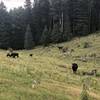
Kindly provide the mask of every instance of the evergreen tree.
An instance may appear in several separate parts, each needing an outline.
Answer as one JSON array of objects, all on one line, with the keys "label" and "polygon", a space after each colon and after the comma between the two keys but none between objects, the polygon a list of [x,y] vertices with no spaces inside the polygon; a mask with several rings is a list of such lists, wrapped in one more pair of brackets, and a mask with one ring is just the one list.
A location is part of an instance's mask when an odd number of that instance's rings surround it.
[{"label": "evergreen tree", "polygon": [[34,46],[33,36],[32,35],[30,25],[28,25],[26,31],[25,35],[24,48],[28,50],[32,49]]},{"label": "evergreen tree", "polygon": [[91,33],[94,32],[98,31],[99,29],[100,31],[100,9],[99,11],[100,7],[100,1],[98,0],[90,0],[91,14],[91,18],[90,23],[91,23],[90,27]]},{"label": "evergreen tree", "polygon": [[61,32],[62,31],[63,33],[63,5],[62,0],[55,0],[57,1],[53,1],[52,5],[53,19],[53,29],[56,23],[57,27],[56,28],[58,27],[59,32]]},{"label": "evergreen tree", "polygon": [[71,10],[72,9],[71,11],[73,11],[69,14],[71,14],[72,22],[73,35],[76,36],[80,36],[85,35],[89,33],[89,0],[72,0],[71,4],[72,6]]},{"label": "evergreen tree", "polygon": [[11,34],[10,39],[10,47],[16,49],[23,49],[24,47],[24,35],[26,28],[27,25],[25,15],[25,9],[21,7],[17,8],[16,8],[12,10],[11,9],[9,13],[11,20],[10,21],[11,25],[11,29],[10,34]]},{"label": "evergreen tree", "polygon": [[40,44],[45,45],[43,46],[47,46],[49,44],[50,40],[50,34],[48,30],[47,26],[45,26],[41,37]]},{"label": "evergreen tree", "polygon": [[58,27],[58,24],[55,24],[53,28],[52,33],[50,35],[50,41],[54,43],[60,42],[61,40],[62,35]]},{"label": "evergreen tree", "polygon": [[3,1],[1,1],[0,4],[0,10],[4,10],[5,11],[6,10],[6,6],[5,6]]},{"label": "evergreen tree", "polygon": [[6,7],[2,1],[0,4],[0,48],[4,48],[4,49],[9,47],[10,45],[10,30],[11,32],[10,28],[11,28],[10,22],[10,18],[8,13],[6,9]]},{"label": "evergreen tree", "polygon": [[62,40],[65,41],[70,40],[72,37],[73,30],[72,27],[72,22],[73,24],[72,20],[73,22],[72,17],[72,13],[71,8],[72,10],[71,6],[72,8],[72,4],[71,0],[66,0],[68,1],[63,1],[63,27]]},{"label": "evergreen tree", "polygon": [[34,30],[36,34],[35,35],[35,40],[37,44],[40,42],[41,36],[43,32],[45,26],[47,26],[47,29],[49,29],[50,20],[49,20],[50,6],[49,0],[35,0],[34,7],[32,10],[33,14],[33,18],[34,28],[33,32]]},{"label": "evergreen tree", "polygon": [[[98,0],[54,0],[34,0],[34,2],[33,7],[31,1],[32,0],[25,0],[25,4],[24,8],[22,7],[12,9],[10,12],[7,12],[7,10],[3,2],[0,3],[0,48],[4,48],[11,47],[15,49],[20,49],[24,48],[24,35],[27,25],[30,25],[31,33],[34,38],[34,41],[36,45],[40,44],[41,43],[45,45],[45,44],[52,43],[61,42],[69,40],[73,37],[78,36],[86,35],[93,32],[100,30],[100,9],[99,11],[100,5],[100,1]],[[46,29],[45,27],[46,25]]]},{"label": "evergreen tree", "polygon": [[32,4],[30,0],[25,0],[25,6],[24,4],[25,10],[25,14],[26,14],[25,18],[26,16],[26,22],[28,25],[29,23],[31,27],[32,23]]}]

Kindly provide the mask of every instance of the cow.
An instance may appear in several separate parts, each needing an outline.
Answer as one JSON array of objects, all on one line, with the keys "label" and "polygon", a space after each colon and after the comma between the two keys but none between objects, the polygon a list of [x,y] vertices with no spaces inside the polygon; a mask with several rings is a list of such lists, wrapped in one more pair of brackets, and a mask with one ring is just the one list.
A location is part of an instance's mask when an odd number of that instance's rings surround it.
[{"label": "cow", "polygon": [[18,58],[19,56],[19,54],[14,52],[12,53],[7,53],[7,57],[17,58],[16,57]]},{"label": "cow", "polygon": [[17,57],[18,59],[19,55],[19,54],[14,52],[12,54],[11,52],[11,57],[16,58]]},{"label": "cow", "polygon": [[78,68],[78,65],[76,63],[72,63],[72,67],[73,73],[76,73]]}]

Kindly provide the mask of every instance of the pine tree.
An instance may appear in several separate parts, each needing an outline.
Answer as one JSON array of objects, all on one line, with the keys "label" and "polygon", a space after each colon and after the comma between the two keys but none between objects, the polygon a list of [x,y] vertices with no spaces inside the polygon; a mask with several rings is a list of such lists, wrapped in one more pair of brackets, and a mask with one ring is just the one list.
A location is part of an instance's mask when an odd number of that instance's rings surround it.
[{"label": "pine tree", "polygon": [[72,20],[73,26],[72,24],[73,33],[74,37],[76,34],[76,36],[80,36],[85,35],[89,33],[89,18],[90,20],[89,15],[89,0],[72,0],[72,1],[71,5],[72,4],[71,10],[72,8],[72,14],[71,12]]},{"label": "pine tree", "polygon": [[[52,25],[51,30],[52,28],[51,38],[51,42],[59,42],[59,39],[61,39],[61,32],[62,34],[64,29],[62,28],[64,28],[63,25],[64,27],[63,22],[63,16],[64,18],[63,14],[64,16],[63,11],[63,5],[62,0],[55,0],[57,1],[53,0],[52,1],[52,11],[51,9],[52,13],[52,20],[51,21]],[[52,21],[53,19],[53,23]],[[54,37],[53,38],[53,36],[54,36]]]},{"label": "pine tree", "polygon": [[28,50],[32,49],[34,46],[33,36],[32,35],[30,25],[28,25],[26,31],[25,35],[24,48]]},{"label": "pine tree", "polygon": [[44,28],[46,25],[48,30],[49,28],[50,21],[49,18],[50,7],[49,0],[35,0],[33,10],[32,8],[33,15],[33,19],[34,27],[35,27],[33,31],[35,31],[36,35],[35,36],[35,40],[37,44],[40,42],[41,36],[44,30]]},{"label": "pine tree", "polygon": [[0,6],[0,10],[6,10],[6,6],[5,6],[3,1],[1,1]]},{"label": "pine tree", "polygon": [[47,46],[49,42],[49,37],[50,39],[49,34],[49,32],[47,28],[47,26],[45,26],[41,37],[40,43],[44,45],[45,46]]},{"label": "pine tree", "polygon": [[25,8],[27,9],[31,9],[31,1],[30,0],[26,0],[25,3]]},{"label": "pine tree", "polygon": [[1,48],[5,49],[9,47],[10,37],[10,33],[9,35],[10,31],[9,33],[10,29],[10,22],[9,15],[6,9],[6,7],[2,1],[0,4],[0,48]]},{"label": "pine tree", "polygon": [[62,39],[63,41],[70,40],[72,37],[72,32],[73,34],[72,27],[72,21],[73,21],[71,16],[72,14],[71,8],[72,10],[71,6],[72,8],[72,4],[71,0],[67,0],[67,1],[64,0],[63,3],[63,34]]},{"label": "pine tree", "polygon": [[51,37],[50,35],[50,41],[54,43],[60,42],[62,35],[59,28],[58,29],[59,25],[58,24],[54,24],[54,25],[51,35],[50,33]]},{"label": "pine tree", "polygon": [[32,4],[30,0],[26,0],[25,3],[24,8],[25,6],[25,11],[26,17],[25,15],[26,19],[26,23],[29,24],[30,24],[31,27],[32,23]]}]

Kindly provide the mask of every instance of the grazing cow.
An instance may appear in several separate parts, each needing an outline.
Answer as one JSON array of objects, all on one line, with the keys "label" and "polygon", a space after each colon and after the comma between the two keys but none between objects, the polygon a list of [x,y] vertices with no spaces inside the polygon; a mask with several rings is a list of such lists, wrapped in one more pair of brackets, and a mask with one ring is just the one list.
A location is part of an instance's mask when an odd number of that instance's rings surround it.
[{"label": "grazing cow", "polygon": [[7,57],[17,58],[15,57],[17,57],[18,59],[19,55],[18,53],[7,53]]},{"label": "grazing cow", "polygon": [[11,57],[16,58],[17,57],[18,59],[19,55],[18,53],[11,53]]},{"label": "grazing cow", "polygon": [[34,56],[32,55],[34,54],[29,54],[30,57]]},{"label": "grazing cow", "polygon": [[76,72],[78,68],[78,65],[75,63],[73,63],[72,66],[73,73],[77,73]]}]

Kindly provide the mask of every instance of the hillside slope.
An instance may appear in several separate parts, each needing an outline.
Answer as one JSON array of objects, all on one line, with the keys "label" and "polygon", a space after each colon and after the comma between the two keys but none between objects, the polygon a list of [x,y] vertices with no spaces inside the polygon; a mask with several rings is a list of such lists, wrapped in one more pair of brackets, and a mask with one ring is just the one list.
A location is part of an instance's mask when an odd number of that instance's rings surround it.
[{"label": "hillside slope", "polygon": [[[51,45],[48,47],[38,47],[33,50],[27,51],[21,50],[23,51],[15,51],[18,52],[20,57],[15,59],[6,57],[6,51],[0,50],[0,100],[79,100],[82,89],[82,85],[85,80],[87,83],[88,91],[90,99],[91,100],[100,100],[100,34],[94,34],[96,35],[91,35],[86,37],[73,39],[72,41],[59,44]],[[94,69],[98,70],[97,71],[97,75],[96,76],[82,75],[83,70],[84,71],[88,72]],[[71,64],[74,63],[74,62],[78,64],[79,68],[77,74],[73,74],[72,70],[71,69]],[[61,52],[63,51],[58,49],[58,46],[63,46],[63,48],[66,48],[66,52]],[[34,89],[33,87],[33,82],[34,80],[35,85]],[[32,52],[33,56],[31,57],[29,56]]]}]

